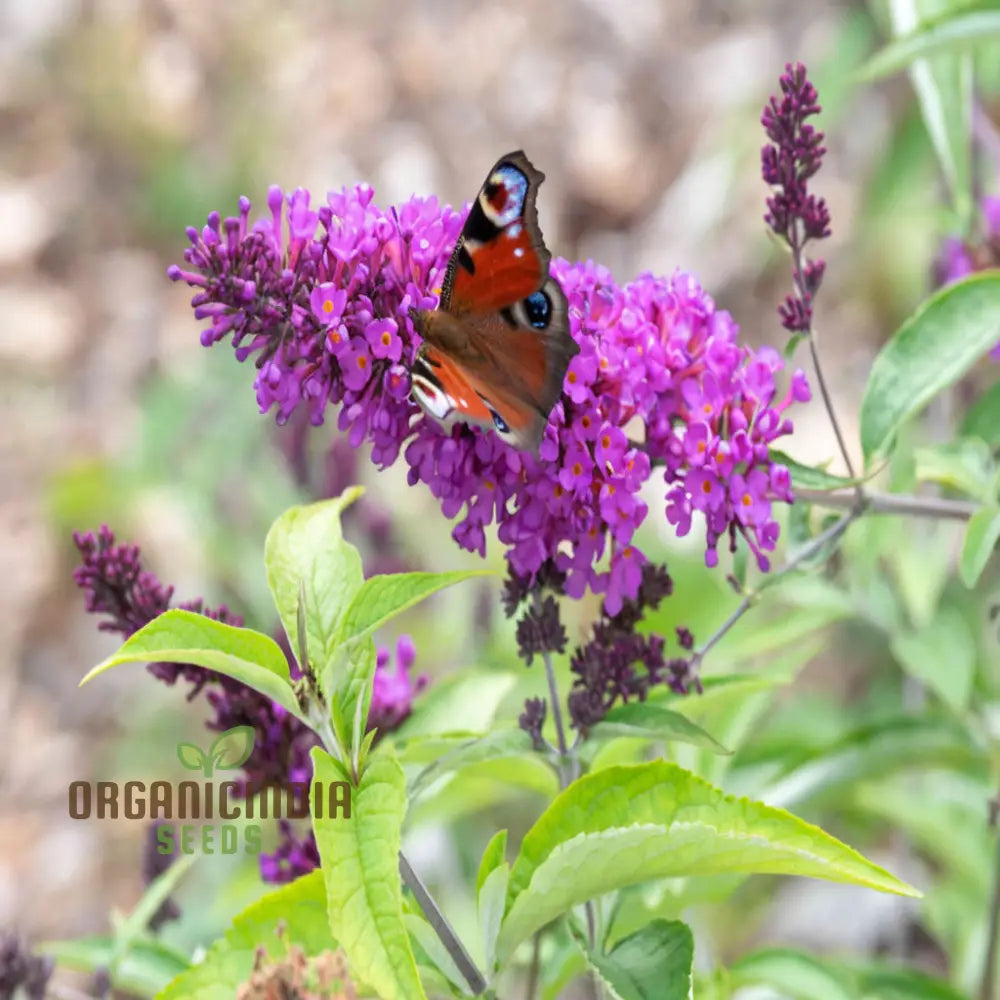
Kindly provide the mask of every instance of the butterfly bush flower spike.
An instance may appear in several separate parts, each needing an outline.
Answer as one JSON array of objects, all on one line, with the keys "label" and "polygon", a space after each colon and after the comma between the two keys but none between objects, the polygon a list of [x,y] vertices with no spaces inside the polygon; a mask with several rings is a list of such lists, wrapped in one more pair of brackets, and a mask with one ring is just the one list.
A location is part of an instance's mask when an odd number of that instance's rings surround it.
[{"label": "butterfly bush flower spike", "polygon": [[[310,750],[318,741],[312,730],[280,705],[251,688],[227,676],[196,666],[157,662],[148,668],[159,679],[173,686],[179,678],[190,683],[189,700],[203,690],[214,713],[206,724],[210,730],[222,732],[247,724],[254,730],[253,751],[235,782],[237,797],[250,797],[269,783],[309,783],[312,773]],[[83,561],[73,574],[77,585],[84,591],[86,611],[103,616],[98,628],[129,636],[172,606],[173,587],[162,584],[155,575],[142,567],[139,546],[117,542],[109,528],[103,525],[97,533],[75,533],[74,538]],[[429,683],[426,674],[411,680],[410,671],[416,659],[416,647],[407,635],[398,639],[394,668],[388,649],[378,648],[372,702],[367,729],[377,728],[381,735],[392,731],[412,712],[414,697]],[[275,854],[261,854],[260,867],[264,881],[287,881],[318,866],[318,855],[310,830],[301,835],[286,821],[279,828],[281,840]],[[200,599],[180,606],[231,624],[241,625],[243,620],[224,607],[207,610]],[[297,669],[287,644],[283,641],[293,672]]]},{"label": "butterfly bush flower spike", "polygon": [[764,109],[761,120],[770,143],[762,148],[762,178],[773,189],[767,203],[765,221],[775,234],[789,246],[793,256],[795,293],[788,296],[779,311],[783,326],[794,334],[807,334],[811,329],[813,300],[822,280],[826,264],[821,260],[809,260],[802,251],[808,242],[830,236],[830,217],[826,202],[809,191],[808,182],[820,168],[826,150],[823,146],[824,134],[806,121],[821,111],[816,89],[808,79],[805,66],[786,64],[786,72],[780,79],[781,97],[774,96]]},{"label": "butterfly bush flower spike", "polygon": [[487,528],[495,524],[512,572],[533,580],[549,562],[564,574],[566,594],[601,593],[610,616],[637,595],[646,558],[634,535],[649,513],[643,490],[651,478],[662,482],[665,515],[680,534],[688,533],[697,510],[708,525],[707,563],[714,566],[719,540],[745,538],[763,569],[779,534],[770,503],[792,500],[787,471],[769,460],[770,444],[793,430],[787,409],[810,395],[804,376],[797,372],[783,397],[774,382],[784,363],[774,350],[741,347],[735,323],[686,272],[660,278],[647,273],[623,286],[600,264],[552,260],[551,271],[567,297],[570,334],[580,348],[567,369],[561,398],[551,412],[537,456],[513,448],[494,432],[459,424],[447,432],[412,402],[410,371],[420,345],[410,311],[432,309],[464,216],[430,198],[416,198],[386,211],[375,206],[370,186],[358,185],[332,194],[313,214],[301,190],[282,198],[272,190],[265,218],[251,225],[245,198],[237,216],[224,220],[214,213],[202,231],[191,229],[185,267],[173,266],[169,276],[195,286],[194,313],[208,324],[201,338],[206,345],[230,337],[240,361],[256,356],[258,402],[283,422],[300,406],[318,423],[331,411],[354,448],[367,441],[376,466],[389,466],[402,455],[411,485],[424,484],[438,500],[446,517],[456,519],[453,536],[460,547],[485,555]]}]

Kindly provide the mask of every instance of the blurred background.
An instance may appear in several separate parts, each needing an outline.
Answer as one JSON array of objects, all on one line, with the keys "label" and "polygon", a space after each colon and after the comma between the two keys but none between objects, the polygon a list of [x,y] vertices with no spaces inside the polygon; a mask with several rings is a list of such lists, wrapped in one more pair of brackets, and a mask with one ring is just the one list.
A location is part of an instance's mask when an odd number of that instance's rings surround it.
[{"label": "blurred background", "polygon": [[[819,89],[830,155],[815,184],[834,220],[816,323],[834,397],[853,448],[859,400],[874,353],[931,287],[932,263],[950,223],[934,158],[905,76],[857,87],[850,75],[885,38],[882,12],[860,2],[773,0],[578,0],[557,4],[447,0],[206,4],[185,0],[4,0],[0,5],[0,426],[0,923],[38,940],[103,932],[111,907],[131,908],[142,891],[143,824],[69,820],[65,793],[70,780],[174,775],[176,741],[202,738],[205,707],[137,669],[122,669],[79,691],[78,679],[116,645],[85,613],[70,574],[78,560],[70,533],[108,523],[182,599],[226,602],[256,627],[273,628],[260,556],[266,526],[289,504],[316,494],[331,477],[367,482],[367,566],[470,567],[427,491],[407,488],[401,466],[380,474],[342,448],[327,462],[335,427],[307,431],[312,474],[287,461],[306,429],[257,414],[251,366],[236,365],[228,348],[202,349],[187,290],[164,275],[210,210],[231,214],[241,193],[263,207],[268,184],[308,187],[318,201],[328,189],[367,180],[381,205],[429,192],[455,205],[471,198],[497,155],[522,146],[547,177],[538,202],[543,232],[555,255],[604,262],[621,283],[643,271],[689,270],[737,320],[747,343],[784,345],[775,310],[790,286],[787,260],[764,234],[760,112],[787,61],[805,60]],[[678,756],[724,786],[794,808],[932,893],[922,904],[819,883],[751,881],[725,906],[717,886],[679,893],[673,908],[692,907],[701,969],[766,943],[865,957],[884,952],[972,988],[984,944],[989,843],[985,830],[986,760],[948,720],[930,743],[909,733],[872,749],[884,719],[927,693],[910,687],[890,623],[926,624],[949,597],[955,528],[879,520],[856,526],[846,549],[853,577],[780,588],[706,663],[706,672],[750,672],[792,683],[748,689],[741,703],[707,706],[699,722],[741,753],[724,761]],[[452,719],[480,701],[499,717],[514,718],[542,678],[520,667],[494,582],[441,595],[429,615],[404,621],[418,646],[417,666],[452,695],[435,709]],[[543,801],[529,777],[513,786],[488,772],[410,819],[411,857],[462,927],[468,880],[490,832],[503,822],[523,831]],[[653,498],[644,547],[668,559],[678,584],[655,626],[707,635],[736,603],[722,569],[706,573],[697,542],[673,540]],[[209,940],[262,888],[252,859],[203,858],[179,898],[185,915],[165,932],[183,948]],[[797,408],[790,453],[840,472],[826,416],[817,403]],[[946,787],[950,820],[916,834],[904,821],[931,792],[896,779],[915,764]],[[990,655],[981,595],[954,596],[952,616],[969,622],[969,657],[984,664]],[[853,753],[835,781],[809,776],[809,757],[842,745]],[[476,668],[491,693],[446,684],[459,668]],[[651,913],[671,910],[662,891],[640,903]],[[998,69],[984,58],[987,106]],[[891,566],[865,558],[874,550],[899,554]],[[993,376],[987,362],[960,400]]]}]

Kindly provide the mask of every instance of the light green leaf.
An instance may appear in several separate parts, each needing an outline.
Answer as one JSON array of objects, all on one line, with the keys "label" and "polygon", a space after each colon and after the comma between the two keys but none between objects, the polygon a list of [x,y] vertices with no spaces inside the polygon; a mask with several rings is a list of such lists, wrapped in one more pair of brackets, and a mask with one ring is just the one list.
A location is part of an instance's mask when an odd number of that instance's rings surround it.
[{"label": "light green leaf", "polygon": [[820,797],[830,798],[864,781],[917,770],[944,767],[977,774],[985,770],[985,760],[979,747],[974,743],[967,730],[952,717],[926,712],[921,716],[904,715],[884,719],[858,728],[833,745],[820,747],[767,788],[765,799],[771,804],[789,807]]},{"label": "light green leaf", "polygon": [[495,867],[485,879],[477,895],[477,909],[484,950],[486,971],[489,975],[494,970],[496,963],[496,947],[505,909],[510,870],[510,866],[504,862]]},{"label": "light green leaf", "polygon": [[783,465],[788,468],[791,478],[793,488],[799,488],[811,490],[828,491],[851,488],[863,480],[840,476],[827,472],[823,468],[803,465],[780,450],[774,449],[769,451],[772,464]]},{"label": "light green leaf", "polygon": [[869,962],[859,964],[845,963],[847,968],[854,973],[859,984],[858,993],[868,1000],[969,1000],[968,996],[953,987],[947,982],[911,968],[898,968],[882,964]]},{"label": "light green leaf", "polygon": [[940,392],[954,383],[996,342],[1000,333],[1000,269],[978,273],[943,288],[926,301],[914,315],[904,323],[880,352],[872,367],[861,408],[861,438],[866,461],[887,450],[896,431]]},{"label": "light green leaf", "polygon": [[148,886],[136,907],[119,923],[114,936],[114,947],[108,965],[108,971],[112,977],[116,975],[121,962],[130,951],[134,943],[142,938],[147,932],[149,923],[197,860],[197,855],[189,854],[175,860]]},{"label": "light green leaf", "polygon": [[501,829],[496,832],[490,840],[484,850],[477,873],[476,890],[478,897],[486,878],[492,871],[505,861],[508,833],[507,829]]},{"label": "light green leaf", "polygon": [[374,685],[374,677],[377,667],[377,650],[370,634],[350,646],[339,646],[334,654],[334,661],[337,665],[333,700],[337,709],[333,722],[352,720],[350,733],[341,734],[342,741],[349,746],[357,742],[360,734],[366,727]]},{"label": "light green leaf", "polygon": [[1000,381],[997,381],[980,396],[967,412],[962,422],[960,430],[961,436],[980,438],[993,448],[1000,444]]},{"label": "light green leaf", "polygon": [[664,741],[678,741],[709,749],[716,753],[729,754],[728,750],[705,731],[680,713],[648,701],[634,701],[615,707],[591,729],[591,738],[599,740],[620,737],[641,737]]},{"label": "light green leaf", "polygon": [[192,743],[182,742],[177,745],[177,755],[180,762],[186,769],[190,770],[201,771],[205,769],[206,765],[210,765],[210,758],[206,756],[203,750]]},{"label": "light green leaf", "polygon": [[453,733],[458,727],[475,732],[484,732],[490,728],[501,702],[517,684],[521,674],[465,669],[439,682],[435,682],[421,697],[419,711],[415,711],[393,735],[393,740],[410,740],[418,736]]},{"label": "light green leaf", "polygon": [[[239,985],[246,982],[252,973],[258,947],[263,945],[272,957],[283,956],[290,945],[298,945],[310,957],[338,947],[330,935],[322,873],[317,870],[265,895],[238,915],[224,937],[213,943],[202,961],[177,977],[157,995],[156,1000],[232,1000]],[[279,940],[276,933],[279,925],[284,927],[283,939]]]},{"label": "light green leaf", "polygon": [[443,572],[414,572],[378,575],[366,580],[356,594],[344,614],[338,641],[345,644],[354,641],[370,634],[401,613],[439,591],[470,578],[493,574],[485,569]]},{"label": "light green leaf", "polygon": [[[133,942],[127,955],[123,956],[111,984],[117,989],[144,996],[152,996],[191,965],[185,955],[154,938],[142,938]],[[39,954],[51,956],[60,967],[93,974],[109,966],[114,947],[113,938],[103,935],[72,940],[41,942],[36,949]]]},{"label": "light green leaf", "polygon": [[965,996],[944,982],[914,970],[873,963],[835,962],[789,948],[769,948],[743,956],[729,969],[729,980],[733,988],[767,985],[796,1000],[968,1000]]},{"label": "light green leaf", "polygon": [[997,468],[990,447],[980,438],[963,438],[946,444],[915,449],[914,456],[916,477],[919,482],[933,482],[983,501],[994,499]]},{"label": "light green leaf", "polygon": [[858,1000],[859,995],[850,976],[813,956],[796,950],[775,948],[756,952],[739,959],[730,969],[734,987],[762,984],[770,986],[797,1000]]},{"label": "light green leaf", "polygon": [[574,905],[625,886],[656,878],[734,872],[808,875],[906,895],[920,894],[827,833],[778,808],[730,796],[668,761],[655,761],[640,765],[613,767],[583,777],[559,794],[525,836],[511,875],[508,909],[497,947],[502,965],[525,938]]},{"label": "light green leaf", "polygon": [[645,927],[618,942],[608,955],[588,951],[585,943],[578,938],[578,942],[587,953],[588,962],[599,974],[604,983],[621,1000],[688,1000],[692,995],[692,968],[694,941],[690,930],[684,923],[677,921],[653,920]]},{"label": "light green leaf", "polygon": [[[968,230],[972,208],[971,175],[972,58],[966,53],[955,51],[940,51],[934,55],[914,60],[909,66],[908,74],[918,98],[923,119],[949,189],[955,210],[960,219],[963,233]],[[937,11],[930,8],[927,0],[889,0],[888,7],[895,37],[903,37],[918,31]]]},{"label": "light green leaf", "polygon": [[1000,506],[994,503],[979,510],[970,519],[966,527],[960,561],[960,572],[963,583],[970,589],[975,586],[997,544],[1000,539]]},{"label": "light green leaf", "polygon": [[1000,12],[994,4],[950,10],[944,17],[927,22],[889,43],[873,56],[857,75],[858,82],[871,82],[894,74],[919,59],[940,53],[970,49],[989,40],[995,36],[1000,37]]},{"label": "light green leaf", "polygon": [[290,508],[277,519],[269,530],[265,543],[265,557],[268,583],[289,640],[299,662],[303,661],[298,638],[298,611],[303,588],[306,596],[305,626],[307,634],[309,662],[325,692],[329,689],[332,656],[341,620],[351,601],[363,584],[363,573],[360,555],[355,547],[343,540],[340,518],[342,511],[362,494],[362,487],[351,487],[336,499]]},{"label": "light green leaf", "polygon": [[189,663],[212,670],[238,680],[276,702],[298,718],[302,716],[291,686],[287,659],[278,644],[268,636],[247,628],[238,628],[190,611],[173,609],[163,613],[127,639],[117,652],[92,669],[80,682],[81,686],[112,667],[127,663],[158,662]]},{"label": "light green leaf", "polygon": [[[418,912],[407,912],[403,917],[405,927],[433,963],[435,972],[439,973],[453,987],[457,987],[460,993],[467,996],[472,996],[459,969],[429,922]],[[449,993],[454,992],[450,988]]]},{"label": "light green leaf", "polygon": [[476,764],[513,757],[531,756],[535,754],[531,737],[519,727],[497,729],[481,738],[467,741],[446,753],[423,770],[412,783],[410,789],[411,798],[417,797],[435,780],[445,774]]},{"label": "light green leaf", "polygon": [[314,784],[314,830],[325,882],[331,932],[345,950],[350,968],[384,1000],[423,1000],[425,996],[404,922],[399,867],[401,828],[406,808],[405,777],[396,759],[385,751],[371,758],[353,793],[350,818],[315,819],[316,782],[325,788],[332,782],[345,780],[346,772],[332,757],[320,748],[312,749]]},{"label": "light green leaf", "polygon": [[924,683],[937,694],[954,710],[960,712],[968,705],[976,662],[976,644],[965,618],[957,608],[946,606],[923,628],[918,631],[896,634],[891,641],[891,648],[894,658],[910,674]]},{"label": "light green leaf", "polygon": [[391,740],[401,764],[405,767],[412,765],[426,765],[436,761],[443,755],[472,740],[483,738],[486,733],[461,730],[455,732],[436,735],[418,735],[400,741],[395,733],[386,737]]},{"label": "light green leaf", "polygon": [[233,770],[239,768],[250,756],[253,750],[255,732],[254,727],[247,725],[234,727],[219,734],[212,743],[208,754],[217,771]]}]

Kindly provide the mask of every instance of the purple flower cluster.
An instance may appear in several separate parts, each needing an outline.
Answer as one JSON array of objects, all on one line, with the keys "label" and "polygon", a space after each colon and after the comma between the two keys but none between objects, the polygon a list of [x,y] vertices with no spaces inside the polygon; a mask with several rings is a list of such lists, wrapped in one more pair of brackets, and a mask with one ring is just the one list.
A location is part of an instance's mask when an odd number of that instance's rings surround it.
[{"label": "purple flower cluster", "polygon": [[[594,626],[592,638],[573,653],[570,666],[575,680],[566,704],[574,727],[584,732],[602,719],[615,704],[634,698],[644,700],[652,686],[665,684],[678,693],[687,693],[688,687],[701,688],[689,657],[666,657],[664,639],[657,634],[641,634],[637,627],[648,610],[654,610],[664,598],[672,594],[673,582],[665,567],[647,564],[643,567],[641,584],[636,598],[626,601],[615,615],[604,614]],[[694,643],[687,629],[678,629],[678,644],[689,650]]]},{"label": "purple flower cluster", "polygon": [[[934,266],[934,279],[937,286],[949,284],[982,269],[1000,267],[1000,196],[985,196],[980,200],[979,237],[977,241],[968,243],[956,237],[945,238]],[[990,352],[990,357],[1000,361],[1000,342]]]},{"label": "purple flower cluster", "polygon": [[311,871],[320,866],[320,859],[313,832],[310,828],[301,836],[293,824],[286,819],[279,819],[280,843],[272,854],[262,853],[259,860],[262,880],[272,883],[287,883]]},{"label": "purple flower cluster", "polygon": [[801,252],[808,241],[824,238],[830,234],[830,216],[825,201],[809,192],[807,182],[819,169],[826,151],[822,145],[824,134],[805,121],[820,112],[816,89],[808,79],[805,66],[786,64],[786,72],[780,79],[782,98],[772,97],[763,112],[761,120],[770,143],[762,148],[762,178],[774,189],[767,201],[766,223],[791,248],[794,258],[796,294],[787,296],[779,311],[783,326],[793,333],[807,333],[811,328],[813,299],[821,283],[825,267],[823,260],[807,260]]},{"label": "purple flower cluster", "polygon": [[28,1000],[44,1000],[48,983],[53,971],[54,963],[50,957],[35,956],[17,936],[11,933],[3,933],[0,937],[0,998],[24,997]]},{"label": "purple flower cluster", "polygon": [[646,274],[622,288],[602,266],[555,260],[551,269],[568,296],[571,333],[581,347],[566,374],[562,399],[553,410],[537,457],[514,449],[492,432],[459,424],[447,434],[411,401],[409,369],[420,343],[409,317],[411,308],[430,308],[464,216],[421,197],[384,212],[373,205],[371,188],[362,185],[329,195],[327,203],[313,212],[307,192],[269,193],[270,217],[250,225],[248,200],[241,199],[239,216],[222,221],[214,212],[201,232],[191,229],[186,270],[174,265],[168,274],[195,286],[194,314],[210,323],[201,338],[207,345],[231,335],[239,361],[257,353],[257,395],[262,411],[275,407],[279,423],[304,404],[313,422],[321,421],[328,403],[339,406],[338,424],[354,447],[368,439],[376,465],[389,466],[403,449],[410,483],[425,482],[449,518],[460,517],[452,535],[463,548],[485,554],[486,527],[496,523],[513,573],[531,579],[551,559],[566,576],[566,594],[578,598],[588,589],[603,595],[609,615],[637,596],[645,557],[632,538],[649,511],[639,493],[658,467],[666,489],[666,515],[682,535],[690,529],[694,510],[704,513],[708,524],[708,564],[716,563],[716,545],[724,535],[745,537],[763,568],[778,535],[770,500],[792,501],[787,469],[770,461],[769,444],[793,429],[784,412],[791,402],[810,398],[805,376],[796,372],[789,392],[779,399],[773,376],[784,366],[777,352],[739,347],[736,326],[688,274],[659,278]]},{"label": "purple flower cluster", "polygon": [[[75,532],[73,538],[83,562],[74,570],[73,579],[85,593],[85,610],[105,617],[98,625],[99,630],[117,633],[127,638],[170,607],[174,588],[160,583],[155,574],[142,569],[138,545],[115,544],[114,535],[105,524],[96,532]],[[172,686],[180,677],[194,685],[188,697],[193,698],[209,680],[216,676],[212,672],[191,664],[151,663],[148,668],[157,678]],[[224,604],[215,609],[205,608],[201,598],[178,606],[236,626],[243,625],[242,617],[231,613]]]},{"label": "purple flower cluster", "polygon": [[[309,782],[312,773],[309,751],[317,742],[314,732],[281,706],[234,679],[194,665],[150,664],[150,672],[171,685],[180,677],[192,684],[189,700],[204,688],[215,715],[207,724],[210,729],[223,731],[246,724],[254,729],[254,749],[237,784],[239,795],[252,796],[268,783]],[[96,533],[75,533],[74,538],[83,560],[73,577],[84,592],[87,611],[106,616],[98,627],[127,637],[170,607],[173,588],[162,584],[154,574],[142,569],[139,549],[136,545],[118,544],[106,525]],[[387,650],[379,648],[368,729],[390,732],[411,714],[414,696],[428,683],[425,674],[412,683],[408,674],[416,656],[412,640],[403,634],[397,644],[395,669],[389,669],[392,658]],[[315,846],[296,840],[291,826],[275,856],[261,855],[261,871],[265,879],[275,870],[290,870],[316,855]],[[243,624],[223,606],[216,610],[204,609],[200,600],[182,606],[233,624]]]}]

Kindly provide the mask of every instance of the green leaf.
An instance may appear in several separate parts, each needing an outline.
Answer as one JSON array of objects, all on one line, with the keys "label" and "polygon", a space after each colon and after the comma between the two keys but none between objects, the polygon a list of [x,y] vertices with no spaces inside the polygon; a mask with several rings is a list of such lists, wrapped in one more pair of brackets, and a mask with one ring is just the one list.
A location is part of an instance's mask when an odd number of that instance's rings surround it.
[{"label": "green leaf", "polygon": [[732,989],[760,985],[769,986],[796,1000],[907,1000],[968,1000],[945,982],[911,969],[901,969],[876,963],[835,962],[790,948],[768,948],[746,955],[736,961],[728,972]]},{"label": "green leaf", "polygon": [[797,1000],[858,1000],[859,995],[850,976],[811,955],[791,949],[774,948],[758,951],[739,959],[730,969],[733,987],[761,984],[768,985]]},{"label": "green leaf", "polygon": [[485,570],[438,572],[414,572],[378,575],[366,580],[356,594],[344,614],[338,642],[348,643],[369,635],[395,617],[438,591],[470,578],[493,574]]},{"label": "green leaf", "polygon": [[858,994],[876,1000],[968,1000],[968,996],[946,982],[911,968],[897,968],[877,963],[865,963],[861,964],[845,963],[847,968],[856,975],[859,985]]},{"label": "green leaf", "polygon": [[990,447],[980,438],[964,438],[942,445],[915,449],[914,456],[916,476],[919,482],[933,482],[983,501],[994,499],[997,468]]},{"label": "green leaf", "polygon": [[779,450],[770,450],[770,456],[773,464],[780,464],[788,468],[791,478],[793,488],[799,488],[812,490],[829,491],[841,489],[850,489],[863,480],[839,476],[829,473],[822,468],[804,465]]},{"label": "green leaf", "polygon": [[[940,51],[934,55],[914,60],[909,67],[908,74],[917,96],[923,120],[949,189],[955,211],[961,221],[962,232],[968,232],[972,209],[971,172],[972,74],[971,57],[966,53],[955,51]],[[919,30],[937,11],[925,0],[890,0],[888,7],[895,37],[906,36]]]},{"label": "green leaf", "polygon": [[711,750],[716,753],[729,754],[729,750],[719,743],[704,730],[680,713],[648,701],[635,701],[614,707],[591,731],[591,737],[598,740],[620,737],[641,737],[665,741],[680,741]]},{"label": "green leaf", "polygon": [[433,684],[421,697],[419,706],[393,735],[393,741],[410,740],[418,736],[453,733],[458,728],[475,732],[484,732],[490,728],[500,704],[516,685],[523,672],[523,667],[520,674],[469,669],[459,671],[451,676]]},{"label": "green leaf", "polygon": [[112,667],[127,663],[166,662],[195,664],[238,680],[276,702],[298,718],[303,718],[292,690],[287,659],[278,644],[268,636],[247,628],[238,628],[190,611],[173,609],[165,612],[128,638],[116,652],[91,670],[80,682],[81,686]]},{"label": "green leaf", "polygon": [[253,750],[255,732],[254,727],[247,725],[234,727],[219,734],[210,746],[209,755],[214,764],[215,770],[221,771],[238,769],[249,758]]},{"label": "green leaf", "polygon": [[325,881],[330,930],[346,952],[350,969],[384,1000],[422,1000],[425,996],[403,918],[399,860],[401,828],[406,808],[405,777],[396,759],[385,751],[371,759],[352,795],[350,818],[317,818],[316,813],[316,781],[324,788],[333,782],[345,780],[346,772],[331,756],[318,747],[311,752],[313,764],[313,826]]},{"label": "green leaf", "polygon": [[305,620],[309,662],[324,691],[328,690],[333,652],[340,623],[344,613],[363,583],[361,558],[356,548],[343,540],[340,518],[342,511],[362,494],[362,487],[351,487],[336,499],[290,508],[274,522],[264,543],[268,583],[287,635],[298,660],[303,663],[298,636],[298,619],[301,594],[304,588],[306,599]]},{"label": "green leaf", "polygon": [[[284,955],[286,948],[292,944],[300,946],[308,957],[337,947],[329,932],[322,872],[317,870],[265,895],[238,915],[224,937],[212,944],[202,961],[177,977],[157,996],[156,1000],[232,1000],[239,986],[247,981],[252,973],[258,947],[263,945],[272,956]],[[285,927],[282,940],[275,935],[279,926]]]},{"label": "green leaf", "polygon": [[476,884],[477,898],[486,879],[491,872],[505,861],[508,833],[507,829],[501,829],[495,833],[488,843],[483,853],[478,870]]},{"label": "green leaf", "polygon": [[[688,1000],[692,995],[693,936],[688,926],[679,921],[653,920],[645,927],[618,942],[608,955],[588,951],[588,961],[597,971],[604,982],[620,1000]],[[585,943],[577,941],[586,949]]]},{"label": "green leaf", "polygon": [[531,756],[535,754],[531,737],[519,727],[497,729],[481,738],[468,740],[440,757],[418,774],[410,786],[410,797],[414,798],[423,792],[431,782],[445,774],[486,761],[493,761],[512,757]]},{"label": "green leaf", "polygon": [[960,561],[960,573],[963,583],[970,589],[974,587],[982,573],[1000,538],[1000,506],[994,503],[979,510],[970,519],[966,527]]},{"label": "green leaf", "polygon": [[350,646],[340,646],[335,654],[338,667],[334,685],[335,727],[351,719],[351,729],[349,733],[344,733],[339,737],[348,746],[356,745],[366,725],[374,686],[374,677],[377,666],[377,652],[372,636],[366,636]]},{"label": "green leaf", "polygon": [[433,963],[435,972],[440,973],[453,987],[457,987],[462,994],[467,996],[471,995],[460,970],[428,921],[421,913],[409,912],[403,916],[405,927]]},{"label": "green leaf", "polygon": [[924,628],[917,631],[897,634],[891,639],[891,648],[894,658],[908,673],[921,681],[942,698],[954,710],[959,712],[968,706],[977,656],[976,643],[964,616],[957,608],[945,606]]},{"label": "green leaf", "polygon": [[967,412],[962,422],[960,430],[961,436],[979,438],[992,448],[1000,446],[1000,381],[997,381],[980,396]]},{"label": "green leaf", "polygon": [[574,905],[628,885],[655,878],[735,872],[804,875],[863,885],[883,891],[915,896],[919,893],[825,832],[780,809],[730,796],[668,761],[655,761],[640,765],[613,767],[583,777],[559,794],[525,836],[511,875],[508,909],[498,947],[502,965],[525,938]]},{"label": "green leaf", "polygon": [[905,68],[918,59],[939,53],[967,49],[988,41],[992,36],[1000,36],[1000,11],[993,5],[950,10],[945,17],[927,22],[889,43],[873,56],[857,75],[858,82],[871,82],[891,75]]},{"label": "green leaf", "polygon": [[[144,996],[151,996],[191,966],[183,954],[153,938],[134,940],[127,955],[123,956],[111,984],[117,989]],[[114,948],[113,937],[106,935],[63,941],[42,942],[37,948],[38,953],[51,956],[59,966],[93,974],[99,970],[108,968]]]},{"label": "green leaf", "polygon": [[210,768],[210,758],[197,746],[191,743],[183,742],[177,745],[177,755],[180,762],[186,769],[198,771],[203,771],[208,765]]},{"label": "green leaf", "polygon": [[875,359],[865,391],[860,417],[862,445],[867,462],[888,448],[894,433],[936,395],[959,379],[997,340],[1000,333],[1000,269],[978,273],[943,288],[926,301],[914,315],[904,323]]},{"label": "green leaf", "polygon": [[129,915],[122,920],[115,933],[113,950],[108,963],[108,970],[112,977],[116,975],[122,961],[135,943],[147,933],[149,922],[154,916],[198,858],[198,855],[185,855],[174,861],[148,886],[139,902]]},{"label": "green leaf", "polygon": [[767,802],[787,807],[818,798],[831,798],[863,781],[909,772],[944,767],[977,774],[985,770],[984,756],[966,729],[952,717],[926,712],[921,716],[903,715],[879,720],[850,732],[832,746],[826,745],[814,750],[767,788]]},{"label": "green leaf", "polygon": [[504,862],[495,867],[485,879],[477,895],[477,909],[483,944],[487,974],[492,973],[496,965],[496,948],[504,913],[511,866]]}]

